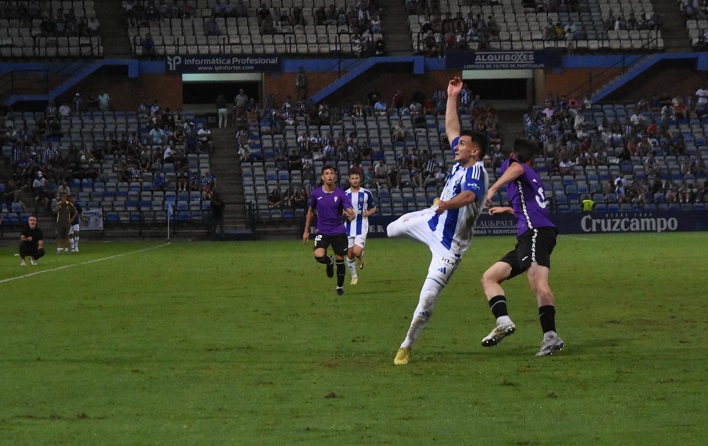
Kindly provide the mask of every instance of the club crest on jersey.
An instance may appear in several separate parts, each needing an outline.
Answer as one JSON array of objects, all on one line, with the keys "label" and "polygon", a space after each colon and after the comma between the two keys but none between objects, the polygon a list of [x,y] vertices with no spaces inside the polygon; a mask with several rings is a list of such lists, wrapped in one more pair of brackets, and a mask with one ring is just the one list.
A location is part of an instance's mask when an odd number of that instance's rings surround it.
[{"label": "club crest on jersey", "polygon": [[335,196],[334,199],[335,204],[338,200],[338,197]]}]

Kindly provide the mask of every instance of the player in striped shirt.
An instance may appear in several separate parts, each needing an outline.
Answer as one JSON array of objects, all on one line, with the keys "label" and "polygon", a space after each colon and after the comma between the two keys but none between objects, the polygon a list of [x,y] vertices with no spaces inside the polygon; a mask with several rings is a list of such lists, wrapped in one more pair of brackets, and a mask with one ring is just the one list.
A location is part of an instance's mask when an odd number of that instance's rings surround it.
[{"label": "player in striped shirt", "polygon": [[455,77],[448,83],[445,121],[446,135],[451,142],[451,149],[454,155],[455,164],[438,201],[430,208],[406,214],[389,225],[386,230],[389,237],[407,236],[427,244],[432,254],[432,258],[407,335],[397,352],[393,364],[399,365],[408,364],[412,345],[429,321],[440,293],[458,266],[463,255],[471,244],[473,232],[477,219],[485,206],[488,183],[488,177],[482,161],[487,149],[488,143],[486,136],[482,133],[461,130],[457,109],[459,96],[463,85],[460,77]]},{"label": "player in striped shirt", "polygon": [[357,265],[356,264],[358,260],[360,270],[364,268],[364,250],[369,227],[368,217],[372,215],[376,212],[376,206],[373,195],[368,189],[361,187],[362,180],[361,175],[358,171],[352,171],[349,175],[350,188],[345,191],[347,195],[351,200],[356,218],[345,223],[348,237],[348,254],[346,262],[351,276],[351,285],[356,285],[358,282]]},{"label": "player in striped shirt", "polygon": [[492,198],[498,190],[505,186],[512,207],[493,207],[488,210],[490,215],[509,213],[517,217],[517,242],[516,247],[494,264],[483,274],[482,283],[491,310],[496,318],[496,326],[482,341],[482,346],[489,347],[497,345],[507,336],[515,332],[515,325],[509,317],[506,304],[506,295],[500,283],[526,272],[530,286],[536,298],[539,309],[539,317],[544,336],[538,356],[552,355],[564,347],[564,341],[556,334],[555,317],[555,300],[548,283],[551,263],[550,258],[556,244],[557,228],[549,218],[543,184],[539,175],[532,167],[540,149],[536,144],[524,139],[517,139],[514,143],[513,153],[501,166],[502,175],[489,189],[487,205],[491,204]]}]

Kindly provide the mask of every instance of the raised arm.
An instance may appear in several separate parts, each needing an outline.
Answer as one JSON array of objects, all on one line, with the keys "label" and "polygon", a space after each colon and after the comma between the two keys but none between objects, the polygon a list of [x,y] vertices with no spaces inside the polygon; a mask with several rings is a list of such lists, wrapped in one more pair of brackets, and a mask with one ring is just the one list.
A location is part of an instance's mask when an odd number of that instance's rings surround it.
[{"label": "raised arm", "polygon": [[459,120],[457,108],[458,106],[458,99],[463,86],[463,82],[459,76],[454,76],[449,82],[447,89],[447,97],[445,121],[446,135],[450,144],[456,138],[460,136],[460,130],[461,128]]}]

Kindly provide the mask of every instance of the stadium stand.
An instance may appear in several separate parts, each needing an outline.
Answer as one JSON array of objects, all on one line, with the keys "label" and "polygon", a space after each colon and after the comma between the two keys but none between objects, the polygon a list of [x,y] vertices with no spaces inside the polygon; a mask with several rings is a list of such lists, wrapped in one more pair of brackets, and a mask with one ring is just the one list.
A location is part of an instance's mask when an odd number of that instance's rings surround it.
[{"label": "stadium stand", "polygon": [[[546,149],[536,165],[548,187],[547,194],[557,212],[579,212],[582,197],[592,195],[601,210],[705,209],[708,117],[695,96],[642,104],[579,104],[574,107],[555,99],[548,102],[554,116],[544,118],[545,105],[532,108],[524,127],[529,137],[545,143]],[[381,215],[394,215],[428,206],[440,192],[440,183],[432,180],[426,166],[432,159],[444,169],[453,163],[444,138],[444,120],[435,108],[445,93],[432,92],[424,110],[390,109],[378,116],[369,105],[332,110],[329,121],[313,119],[311,110],[297,108],[295,120],[278,108],[259,109],[259,122],[248,126],[246,138],[252,157],[241,164],[244,195],[262,223],[300,218],[306,207],[302,198],[316,182],[324,163],[336,163],[343,187],[351,168],[361,169],[378,202]],[[154,125],[145,107],[139,111],[80,111],[55,121],[57,128],[37,137],[49,117],[47,112],[18,112],[5,119],[2,157],[18,171],[13,183],[26,190],[38,166],[55,178],[67,178],[85,208],[102,207],[108,225],[156,225],[164,222],[170,209],[179,224],[203,227],[210,209],[208,194],[209,153],[198,153],[185,143],[170,144],[177,153],[173,163],[158,160],[166,143],[148,144],[148,132]],[[302,56],[367,55],[386,30],[371,26],[361,27],[357,0],[335,0],[333,14],[324,0],[274,0],[263,7],[260,0],[244,0],[242,12],[219,12],[215,1],[185,0],[182,9],[167,9],[150,1],[134,1],[126,16],[130,44],[134,55],[154,57],[177,54],[263,53]],[[428,2],[426,10],[407,10],[412,42],[417,53],[436,56],[453,49],[528,50],[553,49],[595,52],[637,52],[662,50],[662,33],[650,1],[582,0],[554,9],[540,3],[512,0],[470,5],[467,0]],[[30,2],[8,1],[0,16],[0,54],[3,58],[102,57],[101,35],[75,25],[95,13],[93,0],[42,1],[43,10],[22,11]],[[464,127],[483,129],[496,138],[493,109],[470,107],[461,116]],[[13,186],[2,184],[6,200],[2,208],[4,224],[16,224],[26,218],[28,206],[7,196]],[[694,46],[705,42],[706,17],[684,11],[689,38]],[[286,206],[269,207],[265,192],[274,189],[301,196]],[[370,174],[380,159],[390,168],[389,186],[376,181]],[[188,116],[175,116],[186,132],[200,125]],[[131,156],[112,145],[119,147],[131,140],[140,148]],[[486,165],[492,180],[500,173],[491,156]],[[394,139],[394,130],[400,122],[406,129],[405,137]],[[76,161],[67,173],[55,168],[66,161]],[[148,169],[140,169],[143,151],[152,162]],[[143,41],[150,34],[153,52],[147,53]],[[30,134],[30,145],[12,139]],[[616,190],[615,179],[623,178],[623,193]],[[155,177],[166,179],[165,188],[156,187]],[[652,120],[660,129],[648,136]],[[494,199],[497,205],[506,199],[503,193]],[[373,7],[366,12],[374,19],[377,12]],[[583,117],[576,129],[576,115]],[[431,47],[425,41],[431,31]]]},{"label": "stadium stand", "polygon": [[533,50],[556,49],[567,51],[625,51],[630,50],[651,51],[662,50],[664,46],[658,18],[655,14],[650,0],[627,3],[616,0],[582,0],[552,7],[547,3],[530,3],[513,0],[503,0],[499,3],[485,5],[472,4],[457,0],[443,0],[438,10],[409,11],[409,24],[413,46],[419,54],[442,55],[447,51],[464,49],[481,50]]},{"label": "stadium stand", "polygon": [[191,7],[190,14],[159,11],[150,13],[142,8],[139,13],[134,9],[129,13],[129,35],[134,54],[147,57],[143,43],[148,33],[153,38],[156,55],[193,54],[257,54],[326,55],[343,54],[363,56],[373,53],[375,42],[383,39],[382,29],[371,25],[370,20],[359,19],[360,15],[374,19],[379,14],[372,1],[370,8],[363,10],[360,2],[353,0],[338,0],[325,6],[325,1],[304,2],[296,0],[280,0],[269,2],[267,7],[259,0],[244,0],[243,16],[236,12],[215,14],[214,3],[203,0],[186,0]]},{"label": "stadium stand", "polygon": [[[149,145],[150,117],[136,112],[124,112],[84,111],[60,121],[60,126],[52,134],[41,134],[36,124],[48,118],[44,112],[11,113],[3,122],[2,155],[6,164],[13,168],[13,182],[23,191],[31,190],[31,183],[37,172],[42,171],[48,183],[47,196],[54,197],[57,186],[65,179],[83,209],[102,208],[107,225],[163,225],[166,221],[167,201],[171,203],[176,212],[175,220],[183,225],[201,227],[208,218],[210,194],[214,179],[210,174],[210,158],[208,153],[191,153],[183,140],[172,138],[166,140],[165,146],[171,145],[175,152],[174,162],[162,161],[163,145]],[[18,194],[11,201],[6,194],[3,210],[3,225],[10,226],[25,221],[31,209],[52,208],[52,201],[23,203]],[[189,179],[188,190],[177,193],[177,177],[174,172],[182,166]],[[185,127],[186,138],[200,125],[177,116],[176,121]],[[165,184],[156,189],[155,177],[157,173],[165,177]]]},{"label": "stadium stand", "polygon": [[35,58],[99,58],[103,56],[103,50],[100,33],[100,25],[96,19],[93,0],[80,0],[33,2],[11,0],[4,2],[0,14],[0,57],[10,59]]}]

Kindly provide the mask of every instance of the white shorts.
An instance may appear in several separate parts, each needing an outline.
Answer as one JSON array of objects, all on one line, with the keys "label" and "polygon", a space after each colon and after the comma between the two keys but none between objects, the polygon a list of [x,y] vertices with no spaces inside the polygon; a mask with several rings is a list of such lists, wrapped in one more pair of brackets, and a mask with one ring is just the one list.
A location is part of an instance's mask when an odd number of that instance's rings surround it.
[{"label": "white shorts", "polygon": [[366,242],[366,235],[362,234],[352,237],[348,237],[348,248],[352,249],[354,245],[360,246],[363,250],[364,249]]},{"label": "white shorts", "polygon": [[69,234],[73,234],[75,232],[79,232],[80,228],[80,226],[79,224],[75,224],[70,227]]},{"label": "white shorts", "polygon": [[432,257],[428,272],[428,277],[446,284],[458,266],[464,252],[455,252],[447,249],[437,240],[435,235],[428,224],[428,222],[435,214],[435,208],[428,208],[414,212],[405,214],[387,226],[387,233],[389,237],[395,237],[406,236],[426,244],[432,253]]}]

